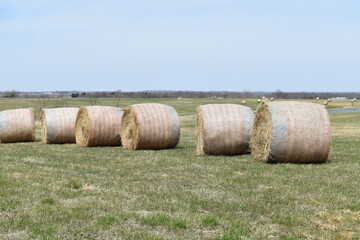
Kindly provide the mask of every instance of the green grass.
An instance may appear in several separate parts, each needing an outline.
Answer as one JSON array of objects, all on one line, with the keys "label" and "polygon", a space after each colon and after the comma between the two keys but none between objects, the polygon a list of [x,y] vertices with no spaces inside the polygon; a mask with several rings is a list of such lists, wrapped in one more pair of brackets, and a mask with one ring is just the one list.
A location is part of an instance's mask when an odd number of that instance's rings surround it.
[{"label": "green grass", "polygon": [[218,225],[219,225],[219,223],[216,217],[212,216],[206,216],[202,218],[202,220],[203,226],[208,227],[214,227]]},{"label": "green grass", "polygon": [[[195,114],[197,105],[208,103],[240,103],[241,99],[185,99],[180,101],[173,99],[121,99],[120,106],[143,102],[161,102],[175,107],[180,116],[182,126],[180,143],[176,149],[157,151],[130,151],[117,147],[84,148],[74,144],[56,145],[43,145],[40,141],[40,126],[37,122],[37,143],[0,144],[0,239],[223,239],[274,239],[278,240],[313,239],[360,239],[360,191],[358,178],[360,169],[360,144],[359,113],[341,114],[331,114],[332,130],[332,149],[331,160],[328,164],[314,165],[284,164],[266,164],[254,161],[249,155],[231,157],[215,156],[195,157]],[[35,108],[37,120],[43,103],[38,100],[0,99],[0,109],[31,107]],[[89,99],[74,100],[46,100],[45,107],[78,106],[89,105]],[[115,106],[119,104],[116,99],[99,99],[96,104]],[[334,108],[350,108],[349,102],[336,101],[332,103]],[[255,109],[258,103],[251,100],[248,105]]]}]

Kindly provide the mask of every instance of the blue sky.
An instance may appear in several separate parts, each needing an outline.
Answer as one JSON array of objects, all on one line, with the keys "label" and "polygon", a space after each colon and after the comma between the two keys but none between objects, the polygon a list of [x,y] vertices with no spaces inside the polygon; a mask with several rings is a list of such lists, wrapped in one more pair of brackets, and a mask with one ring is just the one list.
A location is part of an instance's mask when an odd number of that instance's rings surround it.
[{"label": "blue sky", "polygon": [[93,0],[0,0],[0,91],[11,90],[28,91],[65,90],[96,91],[111,90],[135,91],[144,90],[189,90],[242,91],[246,89],[253,91],[273,91],[279,89],[286,91],[360,91],[360,1],[356,0],[251,0],[136,0],[132,1],[114,0],[97,1]]}]

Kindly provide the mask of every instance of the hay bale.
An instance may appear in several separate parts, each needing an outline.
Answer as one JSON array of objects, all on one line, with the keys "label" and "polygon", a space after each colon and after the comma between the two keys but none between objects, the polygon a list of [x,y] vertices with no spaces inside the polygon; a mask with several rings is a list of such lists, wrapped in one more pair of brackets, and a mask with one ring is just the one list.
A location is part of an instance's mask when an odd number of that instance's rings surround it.
[{"label": "hay bale", "polygon": [[254,125],[250,147],[253,157],[257,160],[269,162],[282,162],[305,163],[321,163],[327,161],[330,151],[330,123],[327,111],[322,105],[318,104],[302,102],[263,102],[258,108],[255,115]]},{"label": "hay bale", "polygon": [[30,142],[35,141],[35,129],[34,116],[34,112],[32,108],[26,109],[19,109],[0,111],[0,142],[3,143],[26,142]]},{"label": "hay bale", "polygon": [[145,104],[137,104],[129,106],[125,109],[121,125],[121,136],[124,148],[133,150],[146,149],[152,150],[174,148],[178,144],[180,135],[180,124],[178,115],[176,111],[173,107],[162,104],[152,103],[147,103]]},{"label": "hay bale", "polygon": [[208,104],[199,106],[197,110],[197,154],[200,155],[208,154],[213,155],[233,155],[248,153],[250,139],[253,123],[253,111],[248,107],[235,104]]},{"label": "hay bale", "polygon": [[75,134],[75,124],[76,118],[79,108],[55,108],[53,109],[43,109],[41,113],[42,133],[42,143],[47,144],[76,143]]},{"label": "hay bale", "polygon": [[120,108],[104,106],[89,106],[87,107],[82,107],[78,112],[76,119],[75,127],[76,143],[82,146],[92,147],[97,146],[121,146],[121,139],[119,133],[120,125],[123,112]]}]

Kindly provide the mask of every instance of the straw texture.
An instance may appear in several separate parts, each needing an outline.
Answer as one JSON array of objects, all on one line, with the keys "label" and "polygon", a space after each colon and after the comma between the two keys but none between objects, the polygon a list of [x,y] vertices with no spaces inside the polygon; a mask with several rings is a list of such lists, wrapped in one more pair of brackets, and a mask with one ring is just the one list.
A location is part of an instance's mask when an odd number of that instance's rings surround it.
[{"label": "straw texture", "polygon": [[212,155],[234,155],[247,153],[249,149],[249,145],[253,122],[253,114],[250,108],[245,106],[234,104],[208,104],[199,106],[197,110],[197,155],[203,155],[207,154]]},{"label": "straw texture", "polygon": [[124,148],[133,150],[146,149],[162,149],[173,148],[178,144],[180,135],[180,124],[178,115],[174,108],[163,104],[151,103],[145,104],[137,104],[129,106],[124,110],[124,114],[121,125],[121,136]]},{"label": "straw texture", "polygon": [[30,108],[26,109],[19,109],[0,111],[0,143],[28,142],[35,141],[35,133],[34,114],[33,109]]},{"label": "straw texture", "polygon": [[43,109],[41,113],[42,131],[42,143],[47,144],[55,144],[72,143],[76,143],[75,134],[75,124],[76,118],[79,108],[55,108],[53,109]]},{"label": "straw texture", "polygon": [[121,146],[121,141],[119,132],[123,111],[119,108],[104,106],[90,106],[86,107],[82,107],[78,112],[75,125],[76,143],[82,146],[92,147],[97,146]]},{"label": "straw texture", "polygon": [[327,111],[322,105],[302,102],[290,102],[262,102],[258,108],[255,116],[254,125],[250,147],[254,158],[258,160],[269,162],[282,162],[305,163],[321,163],[327,161],[330,151],[330,123]]}]

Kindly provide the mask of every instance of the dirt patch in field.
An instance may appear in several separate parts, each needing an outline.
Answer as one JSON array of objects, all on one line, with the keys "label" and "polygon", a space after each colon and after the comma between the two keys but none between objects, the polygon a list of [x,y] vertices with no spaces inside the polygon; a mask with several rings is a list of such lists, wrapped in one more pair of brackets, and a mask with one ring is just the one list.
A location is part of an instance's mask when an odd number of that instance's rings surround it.
[{"label": "dirt patch in field", "polygon": [[27,158],[23,158],[24,163],[31,164],[41,164],[45,163],[46,159],[45,158],[37,157],[25,157]]},{"label": "dirt patch in field", "polygon": [[25,231],[22,231],[18,232],[14,232],[2,234],[0,234],[0,239],[5,240],[25,240],[30,239],[26,232]]}]

